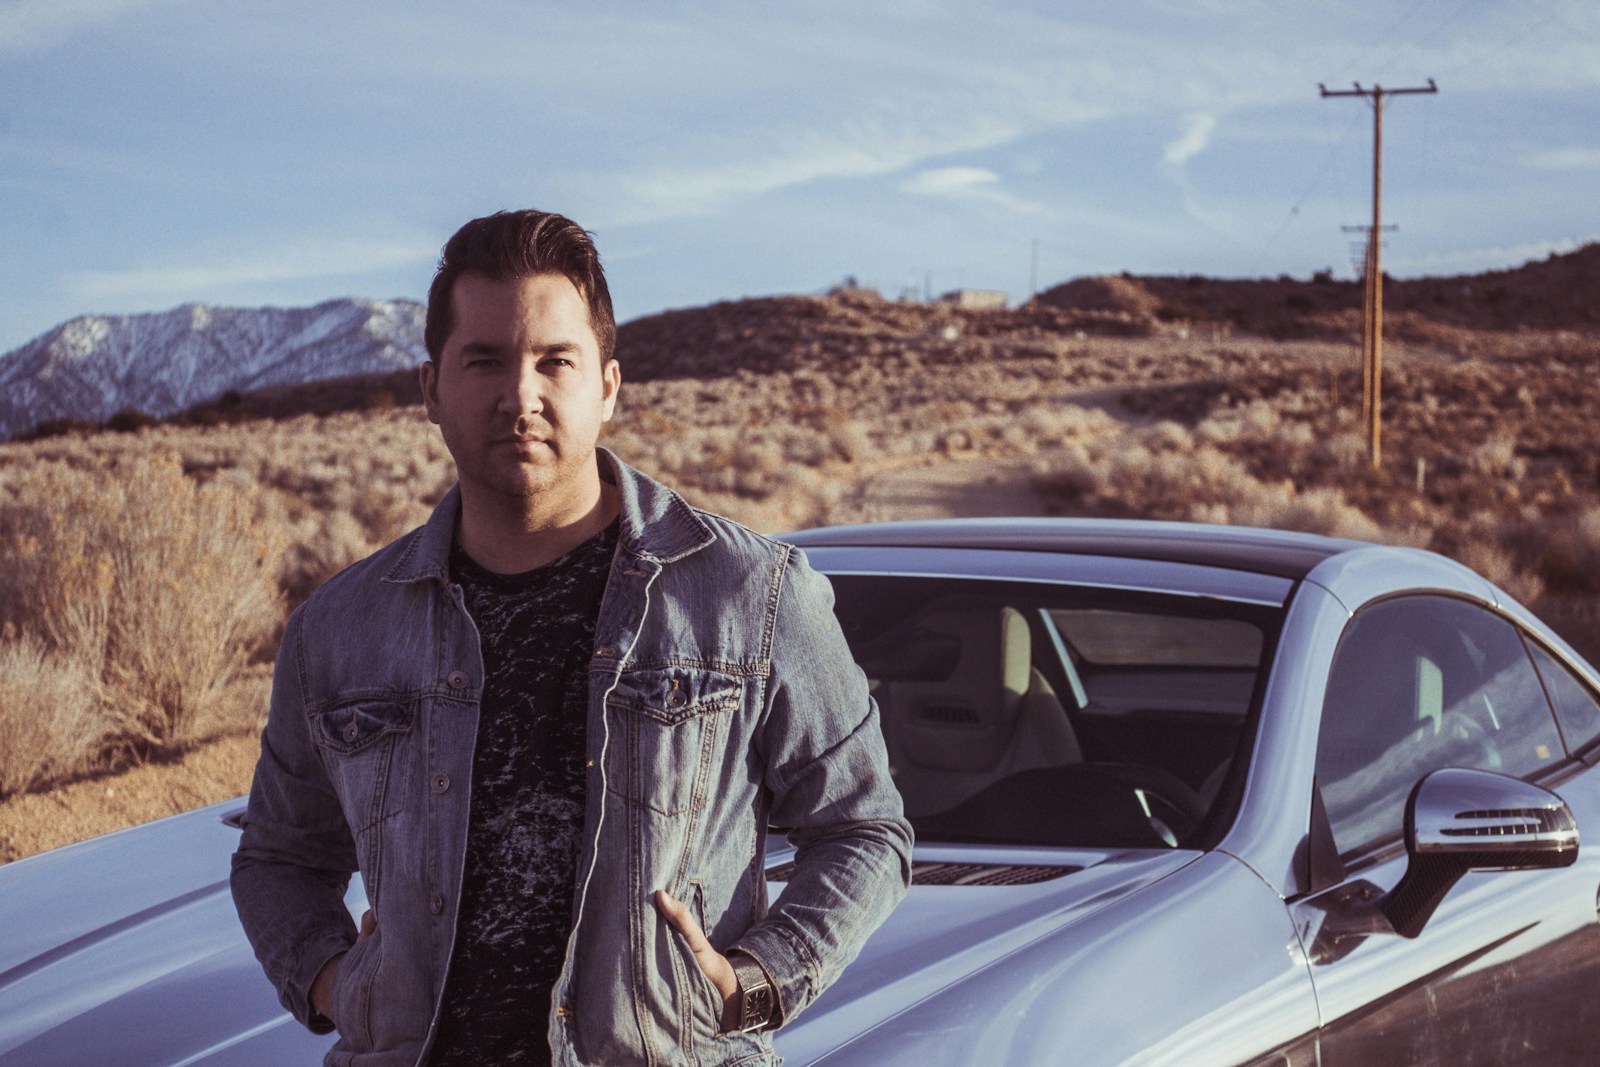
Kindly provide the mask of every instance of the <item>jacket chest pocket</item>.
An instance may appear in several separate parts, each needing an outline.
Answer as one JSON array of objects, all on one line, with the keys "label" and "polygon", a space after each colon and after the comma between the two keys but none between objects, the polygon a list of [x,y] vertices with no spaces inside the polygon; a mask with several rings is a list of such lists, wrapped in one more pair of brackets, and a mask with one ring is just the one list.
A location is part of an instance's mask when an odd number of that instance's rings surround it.
[{"label": "jacket chest pocket", "polygon": [[694,810],[704,802],[712,766],[729,715],[739,707],[743,696],[743,681],[736,676],[705,670],[671,668],[624,672],[607,700],[606,711],[610,736],[607,759],[607,788],[633,802],[670,817]]},{"label": "jacket chest pocket", "polygon": [[397,743],[412,731],[417,711],[415,699],[380,697],[346,701],[310,714],[308,727],[323,756],[323,762],[341,797],[352,827],[358,834],[401,809],[404,801],[404,789],[394,787],[394,754]]}]

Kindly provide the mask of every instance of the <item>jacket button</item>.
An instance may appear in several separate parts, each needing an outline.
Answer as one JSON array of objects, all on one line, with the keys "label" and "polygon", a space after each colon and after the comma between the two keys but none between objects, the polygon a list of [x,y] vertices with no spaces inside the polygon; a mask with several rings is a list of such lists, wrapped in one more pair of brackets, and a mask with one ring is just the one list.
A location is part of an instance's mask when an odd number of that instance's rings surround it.
[{"label": "jacket button", "polygon": [[429,904],[429,908],[432,914],[437,915],[442,914],[444,903],[441,895],[435,893],[430,897]]},{"label": "jacket button", "polygon": [[343,738],[348,743],[352,743],[359,737],[360,731],[358,723],[353,718],[345,727],[343,731]]},{"label": "jacket button", "polygon": [[615,655],[615,649],[609,646],[600,646],[595,649],[595,655],[602,657],[610,657]]},{"label": "jacket button", "polygon": [[462,689],[467,687],[469,679],[467,674],[463,671],[459,670],[454,670],[448,676],[447,681],[449,686],[453,689]]},{"label": "jacket button", "polygon": [[435,793],[443,793],[448,790],[450,782],[447,775],[443,773],[435,773],[432,778],[432,786]]}]

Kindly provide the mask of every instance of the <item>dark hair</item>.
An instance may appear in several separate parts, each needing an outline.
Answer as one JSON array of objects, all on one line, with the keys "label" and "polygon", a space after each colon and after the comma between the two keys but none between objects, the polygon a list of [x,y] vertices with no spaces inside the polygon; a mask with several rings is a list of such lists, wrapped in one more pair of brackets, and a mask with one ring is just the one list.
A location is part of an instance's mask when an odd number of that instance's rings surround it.
[{"label": "dark hair", "polygon": [[602,363],[612,358],[615,346],[616,327],[610,294],[592,235],[563,215],[533,210],[503,211],[467,222],[446,242],[429,292],[424,338],[430,360],[438,360],[453,326],[453,290],[456,279],[465,274],[479,275],[497,283],[543,273],[558,273],[569,279],[587,303],[592,328],[598,341]]}]

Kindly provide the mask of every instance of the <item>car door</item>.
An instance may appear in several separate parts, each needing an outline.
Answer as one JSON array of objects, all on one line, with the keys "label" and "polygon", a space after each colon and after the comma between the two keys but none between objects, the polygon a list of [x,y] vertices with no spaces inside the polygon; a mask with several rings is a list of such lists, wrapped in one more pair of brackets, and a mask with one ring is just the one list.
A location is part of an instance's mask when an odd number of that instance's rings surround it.
[{"label": "car door", "polygon": [[[1475,603],[1445,596],[1419,595],[1382,600],[1356,613],[1343,634],[1330,671],[1319,731],[1313,835],[1329,833],[1338,854],[1331,885],[1291,905],[1311,963],[1321,1016],[1320,1061],[1324,1066],[1389,1064],[1549,1064],[1589,1062],[1600,1016],[1600,926],[1595,911],[1600,872],[1600,803],[1595,772],[1570,755],[1549,704],[1558,663],[1535,664],[1528,639],[1510,621]],[[1374,918],[1373,905],[1400,880],[1408,861],[1401,835],[1407,798],[1421,777],[1444,766],[1490,770],[1548,786],[1569,802],[1582,838],[1578,863],[1565,869],[1476,871],[1462,877],[1416,936],[1404,937]],[[1567,674],[1568,688],[1584,684]]]}]

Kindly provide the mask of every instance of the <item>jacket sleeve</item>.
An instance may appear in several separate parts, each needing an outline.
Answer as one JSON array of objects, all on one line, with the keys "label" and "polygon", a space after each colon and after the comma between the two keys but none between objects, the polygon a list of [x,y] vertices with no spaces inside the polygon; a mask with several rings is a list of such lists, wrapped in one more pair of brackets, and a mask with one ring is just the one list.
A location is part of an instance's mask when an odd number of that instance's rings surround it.
[{"label": "jacket sleeve", "polygon": [[309,732],[303,692],[303,606],[290,620],[276,662],[270,710],[243,824],[242,840],[232,859],[231,888],[240,920],[257,956],[283,1004],[297,1020],[318,1034],[332,1031],[333,1023],[310,1008],[309,992],[317,972],[335,954],[351,947],[357,932],[343,898],[357,863],[354,843],[340,805]]},{"label": "jacket sleeve", "polygon": [[866,939],[902,898],[910,885],[912,831],[890,773],[876,706],[834,615],[832,587],[796,549],[790,557],[777,602],[768,704],[762,735],[767,786],[772,795],[771,823],[789,828],[789,839],[797,849],[794,874],[768,914],[731,946],[756,958],[777,987],[781,1022],[791,1021],[856,957]]}]

